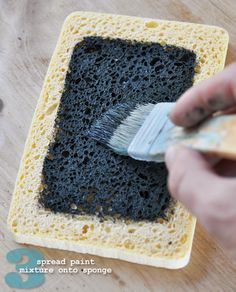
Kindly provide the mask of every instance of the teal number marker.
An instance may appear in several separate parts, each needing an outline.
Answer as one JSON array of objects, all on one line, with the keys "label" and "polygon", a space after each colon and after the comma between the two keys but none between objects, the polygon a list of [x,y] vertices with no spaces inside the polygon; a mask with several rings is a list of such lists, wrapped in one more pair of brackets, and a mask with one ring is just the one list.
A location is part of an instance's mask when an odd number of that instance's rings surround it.
[{"label": "teal number marker", "polygon": [[[34,249],[28,248],[20,248],[11,251],[7,253],[7,258],[8,262],[16,264],[15,266],[16,270],[17,271],[21,269],[28,269],[37,267],[37,261],[40,260],[44,259],[44,257],[42,253]],[[23,280],[20,273],[18,272],[10,272],[10,273],[6,274],[5,279],[6,284],[11,287],[13,288],[28,289],[37,287],[44,283],[45,278],[43,273],[27,273],[28,277],[26,281],[23,281]],[[28,257],[28,261],[27,262],[22,264],[18,262],[22,261],[24,255]]]}]

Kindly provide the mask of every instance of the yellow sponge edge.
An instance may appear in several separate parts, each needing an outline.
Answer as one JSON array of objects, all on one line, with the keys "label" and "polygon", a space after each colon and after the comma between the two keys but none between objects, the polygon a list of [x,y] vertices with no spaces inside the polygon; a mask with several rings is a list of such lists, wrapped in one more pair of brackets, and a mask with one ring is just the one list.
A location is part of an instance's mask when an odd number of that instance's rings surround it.
[{"label": "yellow sponge edge", "polygon": [[60,37],[50,63],[25,146],[15,187],[8,218],[8,225],[17,242],[39,245],[47,247],[69,250],[125,260],[138,263],[174,269],[182,267],[188,263],[191,251],[193,237],[196,220],[181,204],[177,203],[174,214],[168,223],[160,219],[156,222],[136,222],[120,220],[114,222],[107,220],[102,223],[94,216],[88,216],[56,214],[42,208],[38,203],[39,190],[42,190],[41,179],[43,162],[47,152],[48,147],[53,135],[53,128],[68,66],[73,49],[76,43],[82,40],[84,36],[98,36],[127,39],[131,40],[155,42],[180,46],[196,51],[198,64],[196,68],[195,83],[215,74],[223,69],[228,45],[228,33],[222,28],[197,24],[147,19],[134,17],[87,12],[75,12],[68,16],[63,26]]}]

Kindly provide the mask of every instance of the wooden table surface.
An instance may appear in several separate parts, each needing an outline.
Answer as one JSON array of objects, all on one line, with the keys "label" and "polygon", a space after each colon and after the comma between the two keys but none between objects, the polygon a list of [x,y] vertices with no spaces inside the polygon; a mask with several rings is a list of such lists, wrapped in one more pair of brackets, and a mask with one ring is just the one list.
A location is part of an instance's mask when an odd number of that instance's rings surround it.
[{"label": "wooden table surface", "polygon": [[[172,0],[129,0],[0,0],[0,244],[0,291],[18,291],[8,287],[4,281],[4,277],[6,273],[14,270],[14,265],[7,262],[6,257],[7,252],[22,246],[14,242],[6,226],[7,215],[15,180],[28,130],[51,55],[53,51],[64,19],[71,11],[82,10],[103,12],[200,23],[217,25],[226,29],[230,35],[230,43],[227,59],[227,63],[233,62],[236,58],[236,0],[228,0],[188,0],[184,1]],[[44,284],[34,291],[143,291],[236,291],[236,268],[230,262],[223,252],[198,224],[196,232],[190,264],[182,270],[168,270],[139,265],[121,261],[44,248],[38,248],[47,259],[61,259],[65,257],[68,259],[91,258],[95,259],[97,266],[112,268],[113,273],[109,275],[61,275],[57,274],[47,275]]]}]

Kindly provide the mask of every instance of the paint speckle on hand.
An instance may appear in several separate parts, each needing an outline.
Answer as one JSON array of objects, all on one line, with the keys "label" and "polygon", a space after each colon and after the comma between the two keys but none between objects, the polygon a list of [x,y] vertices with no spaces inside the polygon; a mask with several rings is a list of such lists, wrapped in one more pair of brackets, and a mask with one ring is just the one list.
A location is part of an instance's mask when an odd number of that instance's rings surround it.
[{"label": "paint speckle on hand", "polygon": [[194,114],[201,117],[205,115],[205,111],[206,112],[204,108],[200,107],[195,107],[193,110],[193,114]]},{"label": "paint speckle on hand", "polygon": [[221,110],[226,108],[232,105],[232,101],[229,99],[225,98],[225,95],[218,93],[220,94],[216,94],[211,97],[208,98],[208,104],[210,109],[215,111],[217,110]]},{"label": "paint speckle on hand", "polygon": [[189,112],[187,112],[185,116],[186,120],[190,126],[191,126],[198,123],[204,119],[207,115],[207,111],[202,107],[195,107]]}]

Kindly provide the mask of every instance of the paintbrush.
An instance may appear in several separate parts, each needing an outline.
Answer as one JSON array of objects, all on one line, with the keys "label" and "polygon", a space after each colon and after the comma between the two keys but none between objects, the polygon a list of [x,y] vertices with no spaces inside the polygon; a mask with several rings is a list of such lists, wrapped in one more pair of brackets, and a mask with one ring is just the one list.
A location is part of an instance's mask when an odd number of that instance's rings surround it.
[{"label": "paintbrush", "polygon": [[133,104],[120,104],[113,107],[103,114],[90,129],[89,136],[98,141],[106,145],[118,154],[129,156],[137,160],[153,161],[158,162],[163,162],[165,153],[167,149],[170,145],[183,145],[205,153],[211,153],[223,158],[236,159],[236,114],[226,115],[214,115],[193,128],[184,128],[174,125],[170,120],[168,115],[175,103],[164,102],[156,104],[143,104],[134,106]]}]

